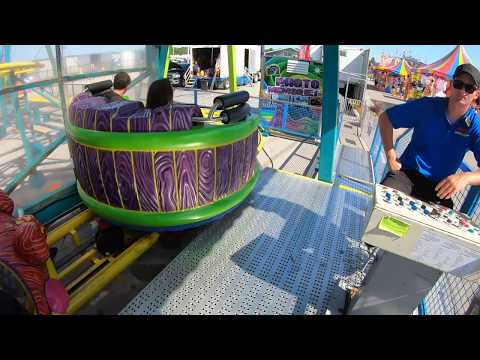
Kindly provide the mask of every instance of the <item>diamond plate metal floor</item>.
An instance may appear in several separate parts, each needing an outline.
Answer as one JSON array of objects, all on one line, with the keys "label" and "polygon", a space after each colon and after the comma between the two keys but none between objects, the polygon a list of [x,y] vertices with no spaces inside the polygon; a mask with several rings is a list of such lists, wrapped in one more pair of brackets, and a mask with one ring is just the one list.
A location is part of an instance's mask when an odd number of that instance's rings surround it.
[{"label": "diamond plate metal floor", "polygon": [[345,293],[339,286],[341,280],[354,275],[365,263],[367,257],[360,244],[366,213],[371,198],[363,193],[354,191],[355,183],[348,190],[309,179],[265,168],[256,187],[243,206],[224,219],[207,227],[122,310],[121,314],[314,314],[339,313],[344,304]]},{"label": "diamond plate metal floor", "polygon": [[365,181],[370,182],[374,182],[371,174],[371,168],[369,154],[361,148],[357,148],[344,145],[340,145],[338,156],[337,175],[346,176]]}]

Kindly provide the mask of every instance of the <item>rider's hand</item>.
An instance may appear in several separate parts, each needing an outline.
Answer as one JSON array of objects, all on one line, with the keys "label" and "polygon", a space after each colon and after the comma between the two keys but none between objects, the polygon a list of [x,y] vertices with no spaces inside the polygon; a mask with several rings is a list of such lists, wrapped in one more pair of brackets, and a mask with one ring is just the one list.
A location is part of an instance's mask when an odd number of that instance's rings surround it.
[{"label": "rider's hand", "polygon": [[435,191],[437,191],[437,196],[441,199],[450,199],[459,191],[465,188],[469,183],[468,177],[468,173],[459,173],[451,175],[439,182],[435,188]]},{"label": "rider's hand", "polygon": [[400,162],[397,159],[395,153],[391,153],[389,157],[388,155],[387,162],[388,166],[391,172],[392,171],[398,171],[400,170],[402,166]]}]

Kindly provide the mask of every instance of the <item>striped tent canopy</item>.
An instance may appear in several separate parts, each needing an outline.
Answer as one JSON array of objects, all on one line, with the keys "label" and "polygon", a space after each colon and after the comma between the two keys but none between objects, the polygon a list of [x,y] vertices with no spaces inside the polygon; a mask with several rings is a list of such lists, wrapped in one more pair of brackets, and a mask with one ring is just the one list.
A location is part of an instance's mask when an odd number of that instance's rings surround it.
[{"label": "striped tent canopy", "polygon": [[439,60],[429,65],[422,66],[417,68],[417,72],[425,73],[429,74],[449,80],[453,78],[454,71],[459,65],[467,63],[472,63],[463,46],[464,45],[458,45],[448,54]]},{"label": "striped tent canopy", "polygon": [[408,62],[403,59],[402,60],[402,61],[397,64],[395,64],[385,68],[384,71],[388,72],[390,74],[388,75],[406,76],[413,71],[412,70],[412,69]]},{"label": "striped tent canopy", "polygon": [[387,71],[387,69],[391,68],[399,64],[399,63],[398,59],[393,59],[386,65],[382,65],[380,64],[375,67],[375,70],[386,71]]}]

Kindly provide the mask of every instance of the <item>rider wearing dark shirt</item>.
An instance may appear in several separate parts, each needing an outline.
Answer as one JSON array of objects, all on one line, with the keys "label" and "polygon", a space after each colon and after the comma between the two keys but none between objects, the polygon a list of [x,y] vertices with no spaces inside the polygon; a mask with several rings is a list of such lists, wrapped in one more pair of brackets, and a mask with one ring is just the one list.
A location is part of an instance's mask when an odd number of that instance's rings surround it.
[{"label": "rider wearing dark shirt", "polygon": [[121,72],[116,74],[114,78],[113,86],[113,90],[108,90],[101,95],[106,98],[108,102],[116,102],[125,100],[124,96],[131,82],[130,76],[125,72]]}]

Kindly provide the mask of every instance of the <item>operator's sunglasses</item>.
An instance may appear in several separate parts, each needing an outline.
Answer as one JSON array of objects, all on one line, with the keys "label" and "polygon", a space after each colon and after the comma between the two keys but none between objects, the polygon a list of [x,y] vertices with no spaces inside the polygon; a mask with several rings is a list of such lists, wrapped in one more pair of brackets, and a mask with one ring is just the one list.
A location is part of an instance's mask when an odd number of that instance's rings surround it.
[{"label": "operator's sunglasses", "polygon": [[456,79],[454,79],[452,83],[452,84],[455,89],[462,90],[464,89],[467,93],[471,94],[476,90],[479,88],[475,85],[471,84],[465,84],[462,80]]}]

